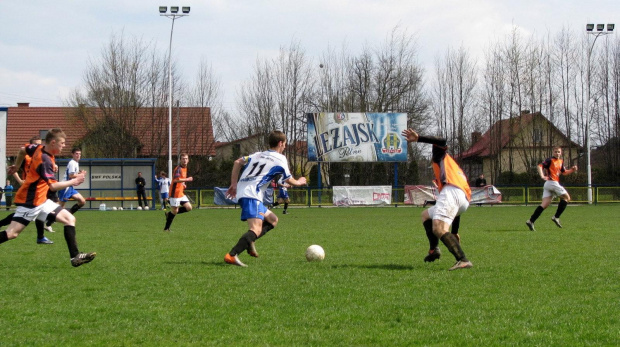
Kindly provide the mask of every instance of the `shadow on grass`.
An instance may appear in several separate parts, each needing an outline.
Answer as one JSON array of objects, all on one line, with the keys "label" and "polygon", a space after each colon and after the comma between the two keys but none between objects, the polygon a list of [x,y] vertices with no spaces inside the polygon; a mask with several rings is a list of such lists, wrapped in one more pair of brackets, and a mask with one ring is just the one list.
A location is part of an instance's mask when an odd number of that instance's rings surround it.
[{"label": "shadow on grass", "polygon": [[413,270],[414,268],[413,266],[396,264],[374,264],[366,265],[346,264],[340,265],[332,265],[331,267],[335,269],[346,268],[351,268],[370,269],[393,270]]}]

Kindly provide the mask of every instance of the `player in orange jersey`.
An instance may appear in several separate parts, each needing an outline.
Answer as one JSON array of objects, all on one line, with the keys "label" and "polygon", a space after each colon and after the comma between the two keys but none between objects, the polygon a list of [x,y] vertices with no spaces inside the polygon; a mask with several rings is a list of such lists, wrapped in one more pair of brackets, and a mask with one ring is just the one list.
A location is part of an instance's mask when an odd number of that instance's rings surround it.
[{"label": "player in orange jersey", "polygon": [[538,206],[526,224],[531,231],[535,231],[534,223],[542,213],[550,204],[557,195],[561,198],[555,215],[551,218],[558,228],[562,228],[559,218],[565,209],[570,200],[570,196],[564,187],[560,186],[559,179],[560,175],[567,175],[577,171],[578,167],[574,166],[569,169],[565,169],[563,160],[561,159],[562,153],[562,148],[558,146],[553,148],[553,156],[540,163],[537,168],[540,176],[545,182],[541,205]]},{"label": "player in orange jersey", "polygon": [[428,263],[440,258],[441,254],[438,247],[439,239],[455,257],[456,263],[449,270],[454,270],[473,267],[473,265],[467,258],[461,247],[458,238],[448,230],[455,219],[467,210],[471,196],[471,191],[466,177],[461,169],[451,156],[447,154],[447,141],[442,139],[420,136],[412,129],[406,129],[401,134],[409,142],[419,142],[432,144],[432,165],[437,186],[440,193],[436,201],[436,205],[422,212],[422,221],[429,241],[430,249],[424,260]]},{"label": "player in orange jersey", "polygon": [[166,218],[166,223],[163,231],[170,232],[170,227],[176,215],[179,214],[189,212],[192,210],[192,206],[188,198],[184,193],[185,186],[185,182],[189,182],[193,181],[193,177],[187,177],[187,166],[189,162],[189,157],[188,153],[181,153],[180,158],[180,165],[176,167],[173,173],[172,183],[170,189],[170,194],[169,203],[171,208],[171,212],[165,212]]},{"label": "player in orange jersey", "polygon": [[75,217],[56,203],[48,198],[49,190],[56,191],[71,186],[76,186],[84,182],[84,172],[79,173],[75,178],[68,181],[58,182],[55,178],[54,168],[55,164],[55,156],[61,153],[65,145],[66,134],[60,129],[51,129],[46,136],[45,145],[38,145],[34,144],[20,149],[15,164],[9,167],[8,173],[11,175],[16,172],[21,165],[26,154],[33,158],[25,180],[16,194],[15,201],[17,208],[12,221],[6,231],[0,232],[0,244],[17,237],[32,220],[51,221],[57,221],[64,224],[64,235],[69,249],[71,264],[76,267],[89,262],[95,258],[96,253],[79,253],[75,235]]}]

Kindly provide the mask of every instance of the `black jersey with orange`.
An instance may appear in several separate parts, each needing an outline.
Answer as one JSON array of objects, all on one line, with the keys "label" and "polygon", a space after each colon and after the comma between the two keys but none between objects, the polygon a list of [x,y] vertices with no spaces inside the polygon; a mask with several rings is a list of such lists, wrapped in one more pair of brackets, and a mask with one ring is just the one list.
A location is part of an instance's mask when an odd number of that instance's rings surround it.
[{"label": "black jersey with orange", "polygon": [[14,201],[17,206],[22,206],[31,208],[41,205],[48,199],[49,185],[56,182],[54,170],[55,160],[54,156],[46,152],[43,145],[34,144],[26,147],[26,154],[31,156],[32,160],[25,180],[16,193]]},{"label": "black jersey with orange", "polygon": [[170,195],[171,198],[180,198],[184,196],[184,190],[185,186],[184,182],[174,182],[175,179],[183,179],[187,178],[187,167],[177,166],[173,173],[173,182],[170,189],[171,194]]},{"label": "black jersey with orange", "polygon": [[433,144],[432,153],[432,165],[439,191],[441,191],[446,184],[452,185],[464,191],[469,202],[471,199],[471,191],[465,174],[456,162],[447,152],[447,140],[438,138],[418,136],[418,142]]},{"label": "black jersey with orange", "polygon": [[546,174],[550,179],[554,181],[559,182],[560,174],[564,173],[566,170],[564,166],[563,160],[555,157],[550,157],[543,161],[539,166],[541,166]]}]

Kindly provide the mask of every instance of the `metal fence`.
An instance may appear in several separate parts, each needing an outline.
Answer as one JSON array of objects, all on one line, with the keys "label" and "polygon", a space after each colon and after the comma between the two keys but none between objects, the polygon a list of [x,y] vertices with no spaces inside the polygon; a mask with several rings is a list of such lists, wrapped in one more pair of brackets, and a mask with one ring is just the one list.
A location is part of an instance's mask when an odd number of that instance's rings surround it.
[{"label": "metal fence", "polygon": [[[97,209],[100,203],[105,202],[108,207],[121,207],[137,206],[134,189],[121,190],[117,189],[89,189],[80,191],[84,197],[89,198],[86,208]],[[310,207],[333,206],[333,192],[331,188],[305,187],[301,188],[289,188],[290,206],[305,206]],[[543,190],[542,186],[495,186],[502,194],[502,203],[507,204],[520,205],[537,204],[541,202]],[[215,193],[213,187],[184,190],[194,207],[228,207],[214,204]],[[604,203],[620,203],[620,186],[605,185],[605,186],[593,186],[593,199],[595,204]],[[570,193],[572,203],[588,203],[587,196],[587,187],[581,186],[568,186],[564,188]],[[404,187],[393,188],[392,205],[396,206],[404,204]],[[147,190],[147,197],[152,208],[160,208],[159,194],[155,191]],[[274,201],[277,201],[277,191],[274,191]]]}]

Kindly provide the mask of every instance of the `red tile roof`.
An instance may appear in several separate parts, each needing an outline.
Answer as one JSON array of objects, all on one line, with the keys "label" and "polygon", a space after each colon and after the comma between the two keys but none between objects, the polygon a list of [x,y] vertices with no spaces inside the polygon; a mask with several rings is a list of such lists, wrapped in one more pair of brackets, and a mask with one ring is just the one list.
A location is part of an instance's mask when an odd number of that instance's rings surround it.
[{"label": "red tile roof", "polygon": [[[543,121],[548,123],[560,133],[562,133],[539,112],[533,113],[523,114],[519,116],[508,119],[498,121],[486,132],[481,136],[482,137],[460,156],[461,159],[465,159],[471,157],[489,157],[497,154],[497,150],[500,150],[507,146],[514,135],[519,133],[521,128],[524,128],[536,118],[542,118]],[[500,135],[500,141],[499,145],[492,146],[491,141],[491,135],[492,133],[496,139]],[[579,145],[573,143],[574,147],[579,147]]]},{"label": "red tile roof", "polygon": [[[40,130],[48,130],[52,128],[61,128],[67,135],[66,148],[71,148],[76,141],[82,139],[88,132],[87,127],[78,119],[71,115],[75,108],[69,107],[31,107],[20,103],[18,107],[9,107],[7,114],[7,156],[13,156],[32,137],[40,134]],[[191,155],[215,155],[215,146],[210,112],[210,108],[188,107],[183,107],[178,109],[173,109],[172,124],[173,154],[176,154],[178,138],[181,138],[181,151],[187,151]],[[168,108],[142,108],[136,123],[131,130],[132,135],[138,138],[143,146],[139,156],[166,156],[168,152]],[[102,116],[101,110],[95,109],[95,116]],[[69,151],[65,151],[64,156],[68,155]]]}]

